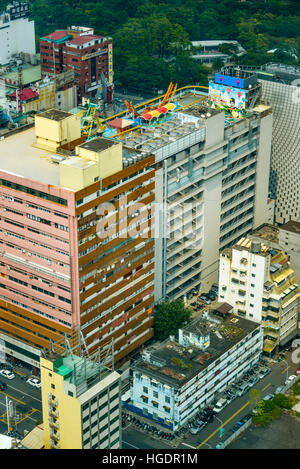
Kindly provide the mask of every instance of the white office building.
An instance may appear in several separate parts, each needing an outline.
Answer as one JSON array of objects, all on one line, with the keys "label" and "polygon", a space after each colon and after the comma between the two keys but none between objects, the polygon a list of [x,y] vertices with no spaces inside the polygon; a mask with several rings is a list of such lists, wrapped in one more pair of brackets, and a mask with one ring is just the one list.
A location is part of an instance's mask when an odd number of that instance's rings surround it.
[{"label": "white office building", "polygon": [[5,11],[0,12],[0,65],[4,65],[9,63],[13,55],[24,53],[32,55],[36,55],[35,38],[35,32],[34,21],[29,19],[29,4],[25,2],[19,2],[15,1],[7,6]]},{"label": "white office building", "polygon": [[[156,205],[166,211],[155,214],[156,225],[155,242],[155,301],[165,298],[172,300],[187,295],[195,288],[204,291],[213,283],[217,281],[219,251],[224,248],[230,246],[255,228],[270,220],[268,189],[270,165],[272,126],[272,108],[259,103],[259,86],[255,76],[246,74],[238,80],[233,76],[223,77],[223,83],[227,79],[238,87],[225,86],[225,93],[229,88],[232,95],[239,93],[244,96],[245,111],[241,117],[234,118],[225,110],[200,103],[188,105],[201,97],[198,93],[182,94],[179,107],[170,112],[169,118],[160,120],[160,111],[152,111],[159,116],[153,127],[148,122],[152,117],[151,112],[142,117],[142,132],[132,132],[119,137],[126,147],[138,149],[144,154],[155,154],[155,180]],[[147,125],[143,124],[148,118]]]},{"label": "white office building", "polygon": [[133,365],[133,381],[130,391],[130,396],[127,402],[123,402],[123,406],[141,416],[146,417],[172,430],[176,430],[185,424],[199,409],[204,407],[217,397],[235,380],[240,377],[259,360],[263,345],[263,333],[259,324],[242,318],[238,318],[231,314],[224,314],[216,315],[210,312],[205,319],[197,319],[180,331],[178,341],[171,337],[157,347],[153,347],[144,351],[141,358]]}]

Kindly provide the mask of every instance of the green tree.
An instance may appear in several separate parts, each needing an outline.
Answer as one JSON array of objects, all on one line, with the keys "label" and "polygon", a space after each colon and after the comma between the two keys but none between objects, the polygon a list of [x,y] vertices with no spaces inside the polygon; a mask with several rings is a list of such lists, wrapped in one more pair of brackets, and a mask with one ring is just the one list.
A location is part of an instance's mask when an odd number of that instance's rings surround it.
[{"label": "green tree", "polygon": [[179,328],[186,324],[190,320],[192,311],[186,307],[181,299],[178,299],[170,302],[168,301],[162,301],[157,307],[155,315],[155,321],[154,326],[155,336],[158,340],[162,340],[166,339],[170,335],[176,335]]},{"label": "green tree", "polygon": [[255,388],[251,390],[249,394],[250,398],[249,402],[252,409],[256,407],[257,407],[258,401],[259,401],[261,397],[261,392],[257,389]]}]

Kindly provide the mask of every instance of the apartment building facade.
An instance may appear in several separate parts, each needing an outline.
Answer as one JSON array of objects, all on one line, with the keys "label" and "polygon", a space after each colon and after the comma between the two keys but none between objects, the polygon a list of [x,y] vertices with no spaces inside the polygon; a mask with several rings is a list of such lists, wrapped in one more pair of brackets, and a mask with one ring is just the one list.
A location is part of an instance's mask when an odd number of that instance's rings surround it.
[{"label": "apartment building facade", "polygon": [[264,174],[269,174],[270,164],[272,121],[272,112],[271,107],[260,104],[258,81],[250,77],[252,83],[241,88],[225,85],[225,93],[229,89],[245,95],[246,111],[243,118],[231,118],[227,111],[202,103],[188,105],[200,97],[196,91],[188,97],[183,94],[180,101],[167,112],[167,119],[162,114],[163,110],[156,109],[155,127],[144,123],[152,113],[142,116],[142,132],[118,135],[118,139],[131,148],[139,148],[143,153],[155,155],[156,201],[159,212],[156,216],[155,255],[155,302],[162,298],[173,299],[187,295],[195,288],[206,292],[209,285],[218,280],[218,251],[231,245],[241,237],[266,221],[270,218],[268,191],[268,179]]},{"label": "apartment building facade", "polygon": [[40,44],[41,66],[42,77],[54,75],[73,70],[75,75],[74,81],[77,87],[77,98],[79,103],[84,96],[94,96],[99,88],[103,86],[103,81],[107,82],[106,93],[107,95],[105,101],[109,103],[112,101],[113,67],[113,47],[111,38],[95,35],[92,28],[74,27],[68,29],[54,32],[40,39]]},{"label": "apartment building facade", "polygon": [[133,382],[130,389],[130,397],[127,402],[123,402],[123,406],[142,416],[155,421],[175,431],[185,424],[191,417],[208,404],[259,360],[263,345],[263,333],[259,324],[229,314],[222,318],[216,317],[211,312],[208,320],[198,319],[179,331],[178,341],[171,337],[157,347],[145,349],[141,358],[133,365]]},{"label": "apartment building facade", "polygon": [[1,46],[0,51],[0,65],[8,64],[14,54],[25,53],[32,55],[36,55],[35,38],[35,32],[34,21],[29,19],[29,3],[14,1],[10,4],[7,4],[6,9],[0,13],[0,42]]},{"label": "apartment building facade", "polygon": [[289,262],[288,257],[284,251],[266,246],[263,242],[242,238],[238,244],[229,249],[224,250],[220,256],[219,285],[219,301],[225,301],[232,305],[234,313],[241,317],[245,317],[262,324],[264,331],[264,351],[268,354],[273,354],[298,334],[298,318],[300,306],[299,286]]},{"label": "apartment building facade", "polygon": [[120,376],[117,372],[98,363],[92,358],[68,353],[63,356],[46,354],[41,360],[42,405],[43,409],[44,441],[45,449],[121,449],[121,418],[120,399],[121,395]]},{"label": "apartment building facade", "polygon": [[[68,336],[74,327],[80,326],[89,352],[106,347],[114,340],[115,363],[122,361],[132,352],[153,336],[154,245],[150,235],[154,221],[151,205],[154,200],[155,181],[152,156],[142,159],[123,168],[123,155],[128,156],[120,143],[101,138],[80,144],[80,121],[72,114],[55,110],[50,110],[37,116],[35,126],[8,137],[1,144],[1,153],[7,157],[1,160],[0,183],[1,192],[0,337],[4,342],[7,353],[38,367],[41,349],[49,348],[50,340],[58,340],[64,333]],[[100,211],[104,204],[110,204],[107,215]],[[64,145],[65,156],[56,150]],[[137,216],[141,203],[143,208]]]}]

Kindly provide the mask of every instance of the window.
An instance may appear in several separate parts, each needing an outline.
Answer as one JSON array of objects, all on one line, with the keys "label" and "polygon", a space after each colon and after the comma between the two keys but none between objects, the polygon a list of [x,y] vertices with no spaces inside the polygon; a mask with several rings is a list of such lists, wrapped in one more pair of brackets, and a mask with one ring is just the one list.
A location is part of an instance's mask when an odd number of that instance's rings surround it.
[{"label": "window", "polygon": [[51,388],[54,389],[55,389],[55,385],[53,384],[51,384]]},{"label": "window", "polygon": [[148,393],[148,388],[144,386],[143,387],[143,391],[144,393]]},{"label": "window", "polygon": [[170,403],[170,397],[166,396],[165,397],[165,401],[166,403]]},{"label": "window", "polygon": [[73,392],[69,391],[68,390],[68,395],[72,397],[73,397]]}]

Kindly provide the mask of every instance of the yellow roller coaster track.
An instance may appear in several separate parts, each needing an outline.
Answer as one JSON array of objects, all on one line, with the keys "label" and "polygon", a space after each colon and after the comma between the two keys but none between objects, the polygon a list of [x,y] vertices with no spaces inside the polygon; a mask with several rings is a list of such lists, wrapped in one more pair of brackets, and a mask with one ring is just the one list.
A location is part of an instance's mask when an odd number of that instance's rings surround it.
[{"label": "yellow roller coaster track", "polygon": [[[167,93],[165,93],[165,94],[142,103],[132,108],[135,110],[148,104],[152,103],[161,99],[165,97]],[[186,86],[176,89],[176,94],[182,90],[187,89],[192,89],[190,90],[197,89],[203,89],[208,90],[208,87],[200,85],[195,85],[193,86],[189,85],[187,86]],[[114,115],[107,118],[106,120],[108,121],[125,114],[129,111],[126,108],[126,110]]]},{"label": "yellow roller coaster track", "polygon": [[[139,125],[135,127],[115,134],[108,137],[109,138],[113,138],[133,131],[141,128],[141,125]],[[192,105],[193,104],[197,103],[207,98],[204,97],[202,97],[194,101],[183,106],[180,106],[176,111],[183,109]],[[147,103],[143,103],[142,105],[146,104]],[[183,87],[186,88],[190,88],[188,87]],[[161,99],[159,98],[154,98],[157,99]],[[206,87],[202,87],[200,88],[204,88]],[[183,89],[182,87],[181,89]],[[179,91],[178,89],[177,91]]]}]

